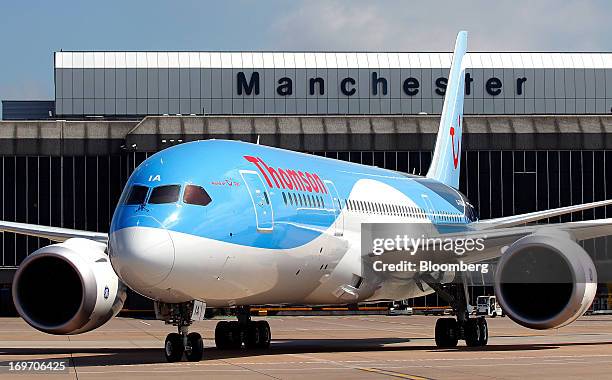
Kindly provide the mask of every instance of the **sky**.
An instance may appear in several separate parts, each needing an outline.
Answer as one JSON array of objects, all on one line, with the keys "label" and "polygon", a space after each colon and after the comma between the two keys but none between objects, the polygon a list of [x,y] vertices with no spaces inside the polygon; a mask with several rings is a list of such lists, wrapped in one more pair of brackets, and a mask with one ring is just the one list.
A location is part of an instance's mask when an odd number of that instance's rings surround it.
[{"label": "sky", "polygon": [[3,2],[0,15],[0,99],[53,99],[53,52],[61,50],[186,50],[197,51],[220,50],[320,50],[415,51],[451,51],[457,30],[469,30],[469,51],[612,51],[612,24],[608,19],[612,12],[612,2],[604,0],[524,0],[502,1],[480,0],[447,1],[337,0],[229,0],[219,1],[197,0],[132,0],[76,1],[21,0]]}]

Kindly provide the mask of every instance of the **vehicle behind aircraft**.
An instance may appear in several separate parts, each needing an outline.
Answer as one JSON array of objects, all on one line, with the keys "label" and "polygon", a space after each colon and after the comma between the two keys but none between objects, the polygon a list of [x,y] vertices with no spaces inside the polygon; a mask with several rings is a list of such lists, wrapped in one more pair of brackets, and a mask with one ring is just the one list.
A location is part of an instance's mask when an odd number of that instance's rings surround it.
[{"label": "vehicle behind aircraft", "polygon": [[497,300],[495,296],[477,296],[477,302],[476,315],[485,315],[494,318],[498,316],[504,316],[502,309]]}]

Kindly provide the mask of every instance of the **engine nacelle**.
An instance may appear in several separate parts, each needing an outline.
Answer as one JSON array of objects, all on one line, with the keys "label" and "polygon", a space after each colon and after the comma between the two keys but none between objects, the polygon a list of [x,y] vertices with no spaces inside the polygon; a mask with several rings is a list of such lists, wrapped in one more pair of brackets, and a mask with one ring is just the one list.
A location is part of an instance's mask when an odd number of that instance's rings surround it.
[{"label": "engine nacelle", "polygon": [[502,308],[508,316],[520,325],[535,329],[548,329],[561,327],[572,322],[584,313],[593,301],[597,287],[597,273],[592,260],[585,250],[566,234],[562,232],[544,231],[519,239],[504,252],[498,265],[495,277],[495,292]]},{"label": "engine nacelle", "polygon": [[41,331],[52,334],[77,334],[92,330],[107,322],[121,310],[126,297],[126,288],[116,275],[105,251],[107,245],[86,239],[74,238],[61,243],[50,245],[39,249],[24,260],[15,274],[12,291],[14,303],[19,314],[31,326]]}]

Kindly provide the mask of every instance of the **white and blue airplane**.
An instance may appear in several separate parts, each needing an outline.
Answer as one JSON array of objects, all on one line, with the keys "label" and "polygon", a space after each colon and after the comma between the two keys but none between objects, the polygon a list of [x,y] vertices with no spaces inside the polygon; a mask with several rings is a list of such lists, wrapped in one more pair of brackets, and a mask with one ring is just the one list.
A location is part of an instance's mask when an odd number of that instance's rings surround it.
[{"label": "white and blue airplane", "polygon": [[[56,243],[37,250],[24,260],[14,276],[13,297],[18,313],[30,326],[49,334],[78,334],[97,328],[115,316],[123,306],[127,287],[155,301],[156,317],[178,328],[166,338],[165,351],[168,361],[201,360],[203,351],[202,336],[189,330],[192,321],[203,318],[204,308],[235,308],[239,320],[218,322],[215,332],[215,344],[220,349],[269,347],[271,335],[267,321],[251,321],[248,307],[259,305],[330,305],[402,300],[437,292],[451,303],[457,318],[440,318],[435,327],[435,340],[439,347],[453,347],[463,338],[469,346],[487,345],[488,331],[485,319],[469,317],[467,296],[461,274],[373,271],[371,255],[362,255],[361,229],[362,223],[402,223],[406,226],[420,225],[467,236],[487,234],[487,250],[466,255],[463,259],[473,263],[500,258],[495,277],[496,294],[507,315],[519,324],[537,329],[557,328],[571,322],[583,314],[594,298],[598,278],[592,260],[578,243],[583,240],[612,234],[612,220],[536,225],[527,223],[573,212],[612,204],[611,200],[480,221],[472,204],[458,191],[465,73],[463,60],[467,46],[467,32],[458,33],[431,167],[424,177],[238,141],[211,140],[186,143],[156,153],[143,162],[131,175],[115,210],[109,234],[3,221],[0,230],[51,239]],[[552,282],[545,277],[553,269],[565,276]],[[378,257],[390,259],[392,251]]]}]

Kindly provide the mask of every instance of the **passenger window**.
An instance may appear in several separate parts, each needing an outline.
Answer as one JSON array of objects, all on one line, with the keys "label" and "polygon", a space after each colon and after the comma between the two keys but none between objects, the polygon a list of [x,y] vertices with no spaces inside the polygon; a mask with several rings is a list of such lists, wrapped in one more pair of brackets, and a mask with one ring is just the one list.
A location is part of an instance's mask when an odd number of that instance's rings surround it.
[{"label": "passenger window", "polygon": [[166,185],[162,186],[159,186],[153,189],[149,198],[148,203],[153,204],[160,204],[173,203],[177,202],[179,198],[180,186],[178,185]]},{"label": "passenger window", "polygon": [[145,203],[146,198],[149,188],[145,186],[139,185],[134,185],[130,190],[125,203],[127,205],[140,205]]}]

